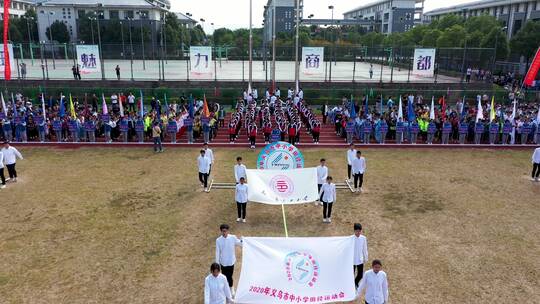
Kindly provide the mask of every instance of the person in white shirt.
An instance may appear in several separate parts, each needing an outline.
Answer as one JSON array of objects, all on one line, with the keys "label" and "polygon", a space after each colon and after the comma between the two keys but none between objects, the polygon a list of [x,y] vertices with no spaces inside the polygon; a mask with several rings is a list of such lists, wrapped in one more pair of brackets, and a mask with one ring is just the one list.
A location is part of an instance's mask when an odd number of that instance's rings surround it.
[{"label": "person in white shirt", "polygon": [[355,282],[355,286],[358,287],[358,285],[363,276],[364,263],[368,262],[368,254],[367,239],[362,233],[362,225],[359,223],[355,223],[353,227],[354,229],[354,233],[353,237],[354,239],[354,253],[353,260],[354,271],[356,271]]},{"label": "person in white shirt", "polygon": [[365,295],[365,304],[383,304],[388,303],[388,285],[387,276],[385,272],[381,270],[382,268],[382,264],[380,260],[373,260],[372,265],[372,269],[365,272],[363,277],[359,284],[357,291],[357,296],[360,297],[364,289],[366,290]]},{"label": "person in white shirt", "polygon": [[533,167],[531,179],[537,182],[539,181],[540,171],[540,147],[538,148],[536,148],[532,156],[532,159]]},{"label": "person in white shirt", "polygon": [[336,186],[332,182],[332,177],[328,176],[326,179],[326,183],[322,185],[322,186],[319,192],[319,196],[321,198],[323,205],[323,223],[331,223],[331,218],[332,206],[336,199]]},{"label": "person in white shirt", "polygon": [[217,263],[212,263],[210,267],[211,274],[208,275],[205,279],[204,300],[204,304],[221,304],[232,303],[232,297],[230,289],[227,282],[227,278],[221,273],[221,266]]},{"label": "person in white shirt", "polygon": [[246,221],[246,213],[248,197],[248,186],[245,182],[245,178],[241,177],[239,180],[239,184],[236,185],[235,190],[235,198],[237,206],[237,211],[238,215],[237,222],[241,222],[245,223]]},{"label": "person in white shirt", "polygon": [[302,88],[300,88],[298,94],[299,99],[302,100],[304,99],[304,93]]},{"label": "person in white shirt", "polygon": [[10,146],[9,141],[5,141],[3,149],[0,151],[3,155],[3,162],[6,166],[8,171],[9,177],[13,182],[17,182],[16,161],[18,157],[21,161],[23,158],[20,152],[14,147]]},{"label": "person in white shirt", "polygon": [[212,150],[208,147],[208,143],[204,143],[203,146],[205,152],[205,156],[209,159],[209,169],[208,174],[210,177],[212,166],[214,163],[214,155]]},{"label": "person in white shirt", "polygon": [[365,158],[361,156],[361,151],[357,151],[356,153],[356,157],[352,162],[352,171],[354,178],[354,182],[355,192],[362,192],[363,178],[366,168],[366,162]]},{"label": "person in white shirt", "polygon": [[226,277],[233,296],[234,297],[233,281],[234,267],[236,260],[235,246],[242,246],[242,242],[241,238],[237,238],[235,235],[229,234],[229,225],[225,224],[220,225],[221,236],[216,239],[216,263],[220,264],[223,275]]},{"label": "person in white shirt", "polygon": [[244,178],[246,181],[247,177],[246,172],[246,167],[242,162],[242,156],[241,158],[240,156],[236,158],[237,163],[234,167],[235,180],[237,184],[240,183],[240,178]]},{"label": "person in white shirt", "polygon": [[280,87],[276,88],[275,92],[275,96],[278,98],[282,97],[281,96],[281,93],[279,88]]},{"label": "person in white shirt", "polygon": [[135,96],[130,92],[128,96],[128,101],[129,111],[135,112]]},{"label": "person in white shirt", "polygon": [[[325,159],[323,158],[321,159],[320,160],[320,165],[316,167],[317,171],[318,189],[318,191],[320,191],[322,186],[326,181],[327,176],[328,178],[328,168],[325,164]],[[317,202],[315,202],[317,206],[319,203]],[[319,202],[321,200],[320,196],[319,198]],[[320,203],[322,206],[322,202],[320,202]]]},{"label": "person in white shirt", "polygon": [[4,172],[4,162],[3,164],[4,157],[2,152],[0,152],[0,176],[1,184],[0,189],[2,189],[6,188],[6,182]]},{"label": "person in white shirt", "polygon": [[290,88],[288,88],[287,98],[290,99],[292,99],[293,95],[293,90]]},{"label": "person in white shirt", "polygon": [[200,150],[200,154],[197,159],[199,175],[199,181],[201,182],[201,186],[204,187],[204,191],[208,193],[208,178],[209,174],[210,166],[209,158],[205,156],[205,150]]},{"label": "person in white shirt", "polygon": [[356,150],[353,143],[350,143],[349,148],[347,151],[347,157],[348,169],[347,168],[348,176],[347,174],[349,182],[351,180],[351,176],[352,162],[356,156]]}]

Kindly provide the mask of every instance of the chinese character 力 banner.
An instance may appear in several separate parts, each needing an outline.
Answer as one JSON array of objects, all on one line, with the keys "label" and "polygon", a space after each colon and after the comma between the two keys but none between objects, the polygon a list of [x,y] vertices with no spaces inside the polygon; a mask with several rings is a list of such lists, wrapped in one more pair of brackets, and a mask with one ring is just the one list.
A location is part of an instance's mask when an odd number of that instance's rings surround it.
[{"label": "chinese character \u529b banner", "polygon": [[212,48],[205,46],[190,46],[190,77],[198,79],[211,79],[213,75],[211,62],[212,60]]},{"label": "chinese character \u529b banner", "polygon": [[435,63],[435,59],[436,49],[415,49],[414,57],[413,70],[413,74],[423,77],[434,77]]},{"label": "chinese character \u529b banner", "polygon": [[356,297],[354,282],[353,263],[354,241],[353,237],[296,238],[245,237],[243,241],[243,253],[241,274],[235,300],[238,303],[328,303],[351,301]]},{"label": "chinese character \u529b banner", "polygon": [[324,47],[302,47],[302,60],[301,64],[302,68],[302,73],[307,76],[319,76],[324,75]]},{"label": "chinese character \u529b banner", "polygon": [[77,63],[79,67],[81,74],[101,73],[101,65],[98,45],[76,45],[77,59]]},{"label": "chinese character \u529b banner", "polygon": [[246,170],[249,190],[248,193],[248,199],[249,201],[275,205],[288,204],[297,204],[313,202],[318,199],[317,178],[317,172],[316,168],[302,168],[304,169],[280,170],[266,170],[250,169]]}]

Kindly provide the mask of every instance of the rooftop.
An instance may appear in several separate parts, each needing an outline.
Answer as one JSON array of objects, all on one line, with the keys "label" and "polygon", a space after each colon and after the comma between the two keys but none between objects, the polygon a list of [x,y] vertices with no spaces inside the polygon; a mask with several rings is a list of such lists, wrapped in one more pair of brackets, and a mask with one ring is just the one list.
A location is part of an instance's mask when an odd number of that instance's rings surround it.
[{"label": "rooftop", "polygon": [[[435,9],[425,13],[427,16],[431,15],[435,15],[448,13],[457,12],[461,11],[465,9],[479,9],[496,6],[501,6],[510,4],[510,1],[506,0],[479,0],[481,1],[476,1],[458,5]],[[512,0],[511,4],[515,4],[529,2],[529,0]]]},{"label": "rooftop", "polygon": [[98,6],[107,7],[153,7],[165,9],[170,9],[170,4],[169,0],[45,0],[43,1],[36,1],[36,5],[41,6],[89,6],[94,7]]},{"label": "rooftop", "polygon": [[[345,12],[344,14],[346,14],[354,12],[359,10],[377,5],[391,1],[392,0],[378,0],[360,6],[353,9]],[[415,3],[422,3],[422,0],[415,0]]]}]

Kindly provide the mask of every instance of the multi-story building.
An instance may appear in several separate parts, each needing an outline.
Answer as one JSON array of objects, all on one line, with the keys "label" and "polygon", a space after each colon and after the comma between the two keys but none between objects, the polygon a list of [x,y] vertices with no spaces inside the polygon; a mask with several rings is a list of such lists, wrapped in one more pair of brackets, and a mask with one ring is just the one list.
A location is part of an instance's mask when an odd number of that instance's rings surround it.
[{"label": "multi-story building", "polygon": [[507,27],[507,34],[509,38],[518,32],[528,20],[540,21],[540,0],[483,0],[464,4],[438,9],[425,13],[425,21],[428,22],[439,19],[448,14],[455,14],[464,18],[483,15],[490,15],[495,17],[501,21],[503,27]]},{"label": "multi-story building", "polygon": [[100,23],[105,24],[110,21],[133,20],[133,26],[142,26],[150,28],[153,35],[156,35],[158,29],[165,15],[170,8],[170,2],[167,0],[47,0],[42,2],[38,2],[36,8],[39,37],[40,41],[44,41],[48,42],[49,38],[46,34],[46,29],[57,20],[67,25],[71,42],[78,42],[78,34],[79,18],[87,18],[88,14],[95,13]]},{"label": "multi-story building", "polygon": [[[265,41],[271,41],[274,27],[273,23],[275,18],[275,31],[276,35],[279,33],[291,33],[295,28],[296,15],[295,11],[297,0],[268,0],[264,10],[264,27],[263,32]],[[300,0],[299,11],[299,18],[302,19],[303,9],[303,0]]]},{"label": "multi-story building", "polygon": [[344,19],[355,19],[367,21],[372,21],[372,23],[363,25],[367,31],[373,31],[388,34],[395,32],[404,32],[410,30],[417,24],[422,22],[423,16],[424,0],[379,0],[356,8],[344,13]]},{"label": "multi-story building", "polygon": [[175,12],[176,15],[180,24],[185,27],[190,29],[194,27],[197,23],[197,21],[193,19],[189,16],[185,14],[179,12]]},{"label": "multi-story building", "polygon": [[[25,14],[27,10],[31,9],[34,7],[35,1],[31,0],[12,0],[10,4],[9,15],[10,13],[10,18],[19,18]],[[2,5],[0,5],[0,16],[1,20],[3,20],[4,12],[3,2],[2,0]]]}]

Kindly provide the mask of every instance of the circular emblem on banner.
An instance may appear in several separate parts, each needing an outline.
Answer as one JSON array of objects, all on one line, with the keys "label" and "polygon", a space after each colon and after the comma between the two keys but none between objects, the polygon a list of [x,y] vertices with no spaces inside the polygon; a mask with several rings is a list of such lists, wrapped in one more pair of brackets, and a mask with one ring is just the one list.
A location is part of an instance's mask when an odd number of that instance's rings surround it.
[{"label": "circular emblem on banner", "polygon": [[289,197],[294,191],[294,184],[292,180],[288,177],[284,175],[277,175],[270,180],[269,185],[272,190],[278,195],[282,197]]},{"label": "circular emblem on banner", "polygon": [[288,281],[297,283],[303,285],[308,285],[309,287],[313,287],[317,281],[319,276],[320,270],[319,265],[315,258],[310,253],[302,252],[295,251],[288,254],[285,258],[285,268],[287,276]]},{"label": "circular emblem on banner", "polygon": [[295,146],[285,142],[277,142],[269,144],[262,149],[258,156],[257,163],[257,169],[261,169],[284,170],[295,169],[304,167],[304,158],[301,152]]}]

